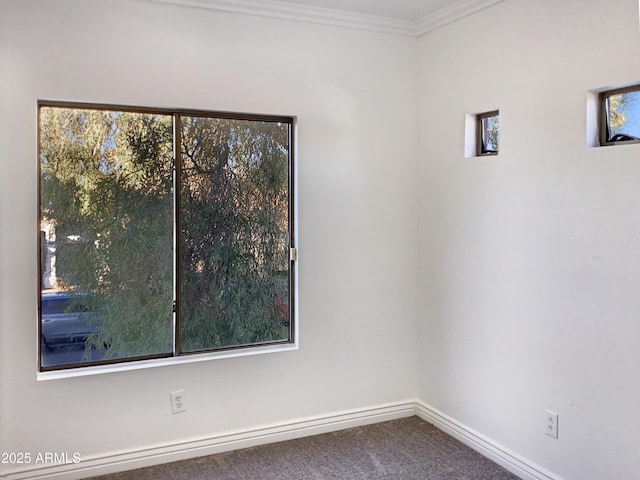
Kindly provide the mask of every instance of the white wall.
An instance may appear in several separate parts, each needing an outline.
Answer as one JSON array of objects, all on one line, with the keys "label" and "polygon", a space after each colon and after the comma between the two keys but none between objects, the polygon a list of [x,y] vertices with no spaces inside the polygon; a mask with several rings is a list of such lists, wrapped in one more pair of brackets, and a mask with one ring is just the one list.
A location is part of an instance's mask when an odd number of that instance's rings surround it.
[{"label": "white wall", "polygon": [[[599,148],[586,147],[585,108],[588,89],[628,83],[640,83],[640,36],[637,0],[509,0],[420,38],[421,127],[420,264],[420,398],[440,411],[566,480],[637,479],[639,475],[640,419],[640,145]],[[501,114],[500,156],[464,159],[464,116],[498,108]],[[558,441],[544,435],[544,411],[548,408],[560,413]]]},{"label": "white wall", "polygon": [[[637,475],[637,453],[640,449],[640,322],[636,319],[640,306],[640,145],[603,148],[586,148],[585,105],[588,89],[640,81],[638,7],[636,0],[510,0],[417,39],[135,1],[0,0],[0,451],[80,451],[84,458],[97,457],[344,410],[359,409],[415,397],[566,480],[634,479]],[[37,290],[36,203],[36,102],[37,98],[298,115],[299,127],[300,351],[50,381],[36,382],[36,294]],[[464,159],[464,116],[497,108],[501,110],[501,150],[498,158]],[[187,414],[170,415],[168,391],[185,388],[190,400]],[[556,441],[543,434],[545,408],[560,412],[560,438]],[[419,329],[419,358],[414,340]],[[0,464],[0,475],[12,467]]]},{"label": "white wall", "polygon": [[[2,452],[80,452],[83,458],[97,457],[307,417],[380,405],[417,397],[417,204],[417,40],[410,38],[225,13],[133,0],[58,0],[0,0],[0,317],[0,443]],[[63,100],[297,115],[299,124],[298,159],[300,291],[300,347],[298,351],[49,381],[36,381],[37,213],[36,99]],[[190,403],[186,414],[170,414],[169,391],[185,388]],[[0,474],[15,467],[0,464]]]}]

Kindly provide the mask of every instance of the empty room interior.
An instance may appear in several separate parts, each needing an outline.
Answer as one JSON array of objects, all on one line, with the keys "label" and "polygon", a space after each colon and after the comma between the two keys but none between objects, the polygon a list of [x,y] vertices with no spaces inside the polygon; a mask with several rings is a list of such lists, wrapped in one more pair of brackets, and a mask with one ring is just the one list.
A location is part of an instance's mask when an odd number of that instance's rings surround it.
[{"label": "empty room interior", "polygon": [[[0,480],[79,479],[417,415],[525,480],[632,480],[640,478],[640,177],[640,30],[638,0],[436,0],[410,1],[266,0],[0,0],[0,453]],[[69,106],[106,106],[133,110],[156,115],[179,149],[189,140],[186,129],[205,113],[282,129],[285,184],[286,271],[286,303],[266,292],[269,312],[287,309],[281,342],[178,356],[175,336],[167,357],[53,367],[44,364],[43,258],[44,158],[49,154],[43,110]],[[178,311],[188,310],[186,287],[174,280],[170,287],[184,293]],[[495,126],[499,141],[483,138]],[[176,414],[176,391],[185,397]],[[176,247],[185,257],[196,249]]]}]

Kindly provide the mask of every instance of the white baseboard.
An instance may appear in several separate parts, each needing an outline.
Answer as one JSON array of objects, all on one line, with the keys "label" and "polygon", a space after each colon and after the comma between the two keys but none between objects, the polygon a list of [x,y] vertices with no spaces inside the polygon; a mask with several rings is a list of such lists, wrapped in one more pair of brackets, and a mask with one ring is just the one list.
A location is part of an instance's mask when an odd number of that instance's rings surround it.
[{"label": "white baseboard", "polygon": [[30,465],[0,475],[0,480],[78,480],[83,478],[167,463],[244,448],[314,435],[416,415],[455,438],[524,480],[564,480],[432,407],[419,400],[408,400],[388,404],[289,421],[240,431],[222,433],[203,438],[198,438],[173,444],[158,445],[140,450],[122,452],[82,459],[78,464],[34,466]]},{"label": "white baseboard", "polygon": [[463,424],[421,401],[415,401],[416,409],[416,415],[440,429],[509,471],[524,480],[564,480],[559,477],[531,462]]},{"label": "white baseboard", "polygon": [[11,471],[0,476],[1,480],[74,480],[166,463],[287,440],[412,416],[416,415],[416,403],[412,400],[383,405],[284,422],[266,426],[233,432],[229,432],[172,444],[160,445],[134,451],[121,452],[90,458],[82,458],[80,463],[60,465],[23,465],[21,469]]}]

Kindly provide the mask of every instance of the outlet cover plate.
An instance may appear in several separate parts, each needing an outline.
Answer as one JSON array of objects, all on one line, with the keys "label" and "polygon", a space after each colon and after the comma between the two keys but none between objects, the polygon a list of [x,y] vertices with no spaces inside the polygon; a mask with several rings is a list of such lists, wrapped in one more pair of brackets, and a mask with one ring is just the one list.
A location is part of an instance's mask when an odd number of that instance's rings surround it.
[{"label": "outlet cover plate", "polygon": [[186,404],[185,399],[184,390],[175,391],[170,393],[172,413],[175,414],[187,411],[186,410]]},{"label": "outlet cover plate", "polygon": [[545,411],[546,424],[546,428],[545,433],[553,438],[558,439],[558,413],[550,410]]}]

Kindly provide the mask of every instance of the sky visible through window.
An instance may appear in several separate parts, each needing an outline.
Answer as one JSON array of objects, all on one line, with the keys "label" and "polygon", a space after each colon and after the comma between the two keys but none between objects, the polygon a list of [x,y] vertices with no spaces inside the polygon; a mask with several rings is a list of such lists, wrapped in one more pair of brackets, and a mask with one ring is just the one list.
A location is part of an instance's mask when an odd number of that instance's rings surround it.
[{"label": "sky visible through window", "polygon": [[[610,105],[615,101],[619,102],[618,112],[623,118],[615,124],[611,124],[611,136],[622,134],[628,135],[633,137],[640,138],[640,91],[634,91],[622,94],[610,96]],[[613,120],[610,112],[610,123]]]}]

